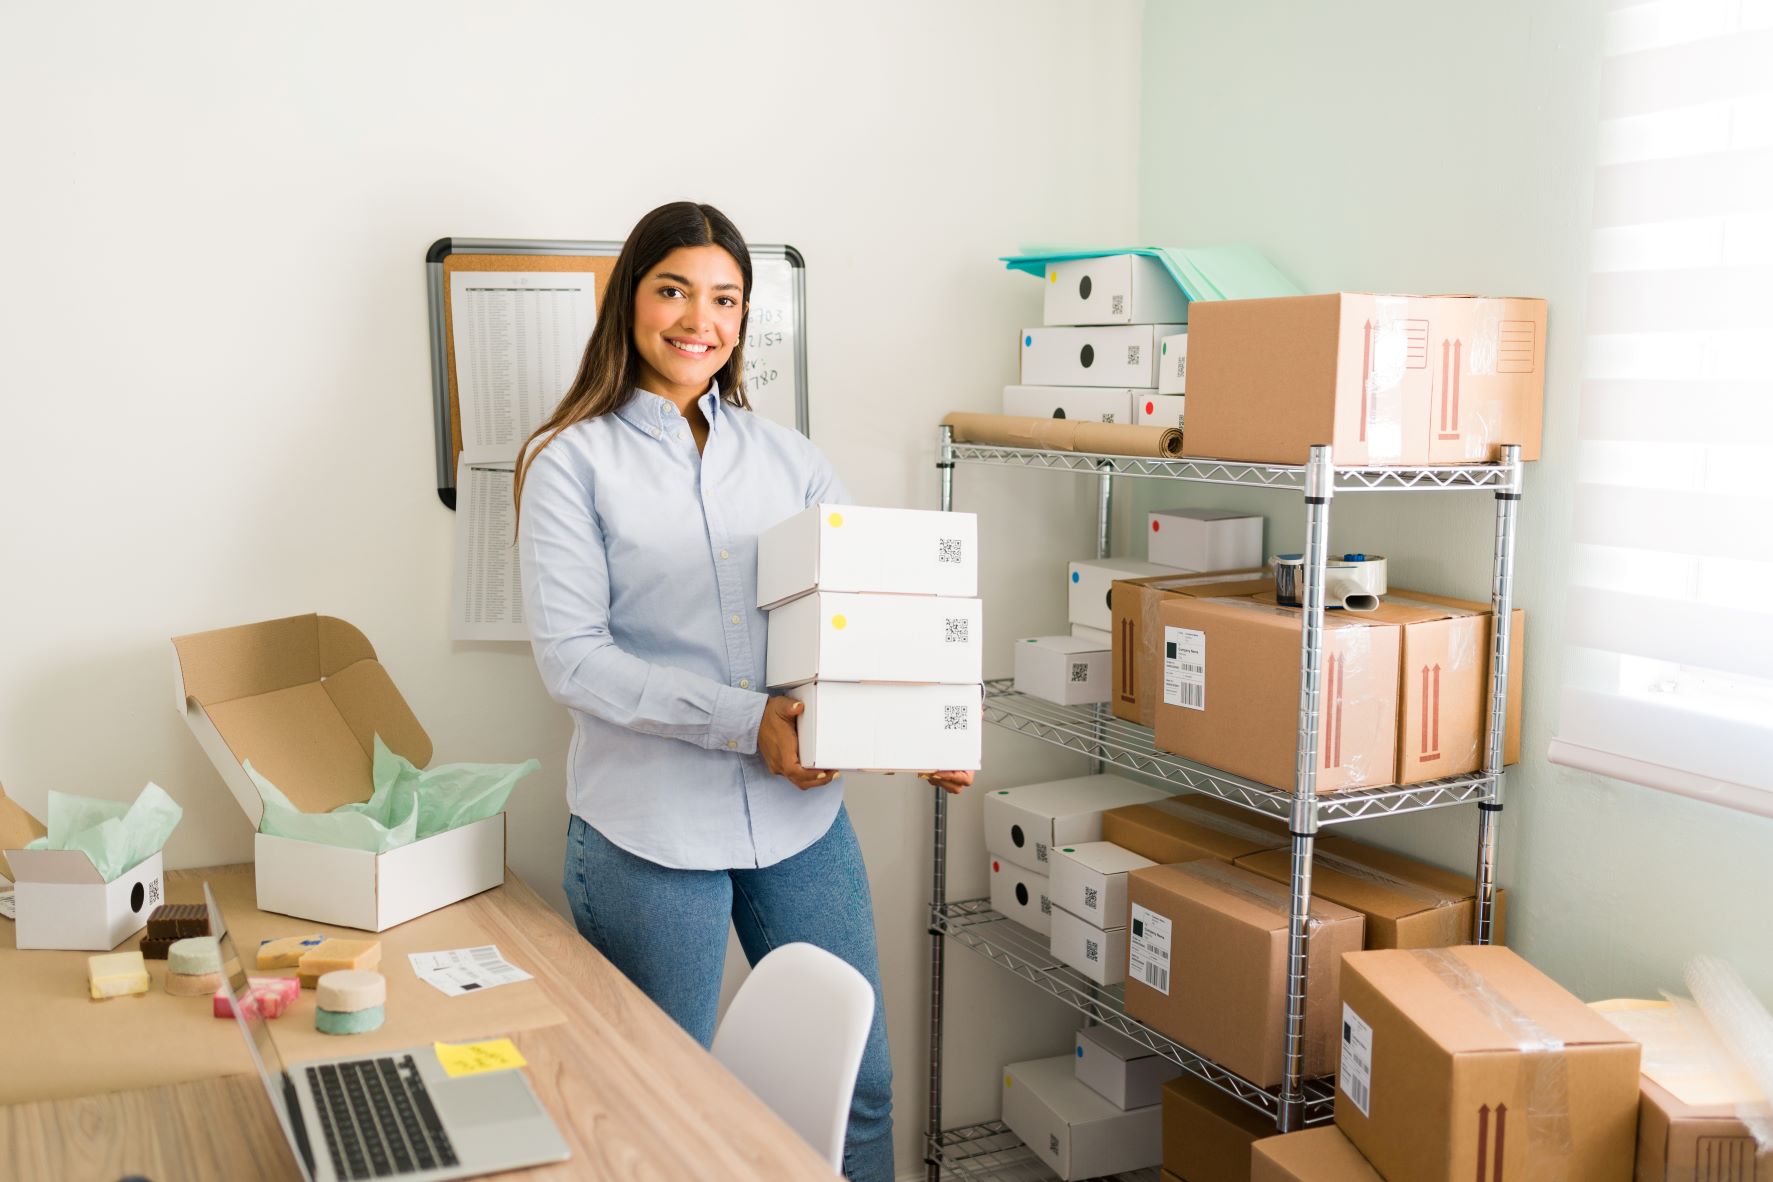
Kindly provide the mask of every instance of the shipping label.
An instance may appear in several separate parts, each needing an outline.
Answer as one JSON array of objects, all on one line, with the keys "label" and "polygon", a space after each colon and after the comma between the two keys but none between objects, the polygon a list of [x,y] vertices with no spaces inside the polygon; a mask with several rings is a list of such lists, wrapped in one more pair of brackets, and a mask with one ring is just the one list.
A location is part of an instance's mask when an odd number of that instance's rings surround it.
[{"label": "shipping label", "polygon": [[1170,983],[1171,920],[1138,904],[1133,904],[1131,910],[1129,961],[1128,975],[1168,997]]},{"label": "shipping label", "polygon": [[1205,634],[1200,630],[1166,627],[1164,631],[1164,702],[1169,705],[1205,711]]}]

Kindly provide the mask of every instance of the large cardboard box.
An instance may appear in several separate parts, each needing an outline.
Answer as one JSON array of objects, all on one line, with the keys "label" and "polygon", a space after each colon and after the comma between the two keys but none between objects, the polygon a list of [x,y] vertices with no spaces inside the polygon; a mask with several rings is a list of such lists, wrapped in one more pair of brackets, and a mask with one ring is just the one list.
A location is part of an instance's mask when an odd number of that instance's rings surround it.
[{"label": "large cardboard box", "polygon": [[[1491,604],[1394,588],[1382,599],[1382,606],[1428,606],[1446,611],[1452,619],[1473,615],[1483,617],[1482,630],[1463,625],[1467,633],[1477,632],[1480,655],[1477,665],[1481,672],[1476,706],[1483,718],[1477,731],[1484,742],[1488,736],[1487,692],[1493,668],[1492,653],[1493,617]],[[1525,627],[1523,609],[1511,610],[1511,651],[1507,681],[1508,693],[1504,734],[1504,763],[1510,766],[1519,762],[1521,722],[1524,687]],[[1423,668],[1432,669],[1434,648],[1422,647],[1414,658],[1407,650],[1401,662],[1405,699],[1414,692],[1417,704],[1400,701],[1400,762],[1410,754],[1412,735],[1420,740],[1421,720],[1426,716],[1432,720],[1434,712],[1424,703]],[[1446,726],[1453,700],[1450,695],[1444,705],[1434,699]],[[1469,642],[1457,649],[1462,660],[1470,654]],[[1482,750],[1480,746],[1475,766],[1481,768]]]},{"label": "large cardboard box", "polygon": [[1335,294],[1209,302],[1194,308],[1190,328],[1189,418],[1183,454],[1255,462],[1304,464],[1313,444],[1329,443],[1337,465],[1424,465],[1494,461],[1502,444],[1520,444],[1524,461],[1540,458],[1547,305],[1539,299]]},{"label": "large cardboard box", "polygon": [[985,796],[982,807],[985,848],[1044,875],[1050,873],[1050,848],[1056,844],[1069,845],[1101,840],[1104,812],[1129,804],[1167,800],[1167,792],[1108,773],[994,790]]},{"label": "large cardboard box", "polygon": [[1158,391],[1160,395],[1181,396],[1186,394],[1186,379],[1188,338],[1186,332],[1161,338],[1159,345],[1159,368]]},{"label": "large cardboard box", "polygon": [[1127,918],[1126,876],[1129,871],[1154,865],[1152,860],[1110,842],[1097,841],[1054,846],[1048,855],[1051,893],[1056,905],[1098,927],[1108,928],[1125,927]]},{"label": "large cardboard box", "polygon": [[1234,510],[1198,508],[1152,510],[1148,515],[1148,558],[1153,562],[1183,570],[1204,572],[1224,570],[1259,568],[1263,561],[1263,517]]},{"label": "large cardboard box", "polygon": [[1497,1182],[1628,1182],[1632,1173],[1639,1090],[1639,1045],[1509,949],[1498,945],[1368,952],[1347,955],[1342,970],[1342,1046],[1335,1104],[1335,1122],[1388,1182],[1467,1182],[1477,1176]]},{"label": "large cardboard box", "polygon": [[988,853],[990,876],[989,896],[992,909],[1031,930],[1049,936],[1052,930],[1052,907],[1049,894],[1047,875],[1029,869],[994,853]]},{"label": "large cardboard box", "polygon": [[1124,1109],[1142,1108],[1162,1103],[1164,1084],[1180,1075],[1182,1069],[1174,1062],[1115,1030],[1099,1025],[1081,1028],[1077,1033],[1075,1069],[1077,1078],[1117,1107]]},{"label": "large cardboard box", "polygon": [[1047,326],[1128,325],[1186,321],[1189,301],[1162,261],[1149,255],[1118,254],[1049,264],[1042,319]]},{"label": "large cardboard box", "polygon": [[1135,400],[1152,393],[1147,389],[1058,386],[1012,385],[1004,388],[1002,410],[1005,415],[1118,424],[1132,423]]},{"label": "large cardboard box", "polygon": [[1171,576],[1182,573],[1171,567],[1154,562],[1120,558],[1072,561],[1068,567],[1068,618],[1071,623],[1107,630],[1112,627],[1112,586],[1119,580]]},{"label": "large cardboard box", "polygon": [[976,598],[831,592],[817,591],[769,612],[766,681],[771,688],[789,687],[816,680],[868,682],[975,684],[982,682],[982,601]]},{"label": "large cardboard box", "polygon": [[871,684],[825,681],[799,685],[788,694],[806,705],[796,722],[802,766],[835,770],[907,771],[976,770],[982,765],[982,690],[978,684]]},{"label": "large cardboard box", "polygon": [[1128,954],[1128,929],[1123,925],[1104,929],[1056,905],[1051,908],[1049,950],[1053,957],[1095,983],[1104,986],[1119,984],[1124,980]]},{"label": "large cardboard box", "polygon": [[1028,328],[1022,335],[1020,384],[1156,389],[1158,373],[1157,359],[1161,338],[1180,331],[1181,325],[1145,323],[1125,326]]},{"label": "large cardboard box", "polygon": [[1163,1116],[1163,1168],[1186,1182],[1249,1182],[1251,1175],[1251,1146],[1259,1139],[1273,1136],[1277,1128],[1273,1119],[1230,1097],[1214,1087],[1189,1075],[1166,1082],[1162,1090]]},{"label": "large cardboard box", "polygon": [[9,881],[14,889],[16,947],[23,949],[55,949],[110,951],[143,927],[152,911],[164,901],[163,862],[158,850],[107,884],[87,853],[77,850],[26,850],[27,843],[47,834],[46,828],[0,789],[0,881]]},{"label": "large cardboard box", "polygon": [[[1202,860],[1133,871],[1129,876],[1130,932],[1125,1002],[1127,1013],[1260,1087],[1276,1087],[1283,1077],[1290,893],[1286,888],[1222,861]],[[1363,919],[1358,913],[1314,897],[1309,920],[1305,1071],[1312,1076],[1334,1069],[1341,955],[1361,949]]]},{"label": "large cardboard box", "polygon": [[1274,581],[1260,568],[1192,574],[1168,574],[1130,579],[1116,579],[1111,588],[1114,690],[1111,701],[1115,716],[1150,728],[1155,725],[1156,705],[1162,694],[1163,631],[1158,616],[1159,607],[1170,596],[1236,598],[1274,591]]},{"label": "large cardboard box", "polygon": [[1072,1053],[1055,1057],[1006,1065],[1002,1098],[1002,1120],[1061,1179],[1068,1182],[1157,1166],[1161,1156],[1161,1109],[1157,1105],[1131,1110],[1119,1109],[1075,1078]]},{"label": "large cardboard box", "polygon": [[1134,420],[1135,425],[1151,425],[1180,428],[1184,426],[1186,395],[1159,393],[1134,400]]},{"label": "large cardboard box", "polygon": [[1211,858],[1228,862],[1262,850],[1291,846],[1291,837],[1284,823],[1213,797],[1190,795],[1115,808],[1102,815],[1101,837],[1161,865]]},{"label": "large cardboard box", "polygon": [[971,513],[820,504],[793,515],[764,532],[758,539],[758,608],[768,610],[814,590],[970,597],[977,596],[977,518]]},{"label": "large cardboard box", "polygon": [[1066,635],[1025,638],[1018,641],[1013,650],[1014,690],[1060,705],[1087,705],[1107,702],[1110,695],[1111,649],[1096,641]]},{"label": "large cardboard box", "polygon": [[1257,1141],[1252,1150],[1250,1182],[1384,1182],[1380,1175],[1339,1129],[1330,1125]]},{"label": "large cardboard box", "polygon": [[[1164,631],[1164,697],[1157,707],[1156,744],[1162,749],[1281,790],[1295,788],[1299,719],[1302,611],[1248,600],[1173,598],[1159,605],[1159,619]],[[1342,613],[1326,614],[1323,635],[1317,791],[1322,795],[1350,788],[1379,788],[1395,783],[1400,636],[1397,626],[1359,622]]]},{"label": "large cardboard box", "polygon": [[[432,743],[360,630],[341,619],[310,614],[174,638],[177,703],[187,724],[256,831],[263,814],[263,801],[243,767],[248,760],[302,812],[322,812],[370,797],[374,737],[421,769],[432,759]],[[504,883],[506,824],[502,813],[380,854],[258,833],[254,843],[257,904],[261,910],[376,932]]]}]

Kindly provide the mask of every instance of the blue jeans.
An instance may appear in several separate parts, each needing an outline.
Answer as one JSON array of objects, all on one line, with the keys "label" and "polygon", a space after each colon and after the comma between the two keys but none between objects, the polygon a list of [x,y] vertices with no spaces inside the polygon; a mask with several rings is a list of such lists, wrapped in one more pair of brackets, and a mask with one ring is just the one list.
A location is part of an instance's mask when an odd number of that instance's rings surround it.
[{"label": "blue jeans", "polygon": [[853,1097],[843,1159],[844,1175],[853,1182],[893,1182],[892,1081],[870,895],[860,851],[845,808],[840,810],[827,833],[807,849],[775,865],[761,869],[686,870],[663,867],[620,849],[575,814],[570,821],[563,883],[579,932],[694,1038],[709,1047],[715,1032],[730,920],[751,965],[780,944],[804,941],[834,953],[862,973],[874,988],[875,1010]]}]

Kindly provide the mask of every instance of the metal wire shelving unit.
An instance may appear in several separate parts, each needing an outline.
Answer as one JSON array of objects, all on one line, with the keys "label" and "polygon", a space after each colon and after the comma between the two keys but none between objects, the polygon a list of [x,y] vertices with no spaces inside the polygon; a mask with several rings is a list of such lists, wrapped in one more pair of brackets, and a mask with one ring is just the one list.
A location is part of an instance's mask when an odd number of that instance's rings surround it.
[{"label": "metal wire shelving unit", "polygon": [[[1503,751],[1510,661],[1516,519],[1522,490],[1520,448],[1504,445],[1498,463],[1422,468],[1336,468],[1328,446],[1313,447],[1306,465],[1273,465],[1199,459],[1111,456],[961,443],[943,426],[937,456],[941,509],[952,510],[954,468],[961,463],[1092,473],[1098,477],[1097,556],[1107,557],[1114,475],[1300,491],[1306,518],[1299,722],[1294,789],[1280,790],[1189,761],[1155,747],[1152,730],[1118,720],[1105,706],[1063,707],[1015,691],[1008,680],[986,683],[984,717],[994,724],[1088,756],[1097,763],[1163,781],[1179,789],[1212,795],[1289,823],[1292,842],[1284,1082],[1277,1088],[1261,1088],[1125,1015],[1120,987],[1104,989],[1053,958],[1041,938],[993,911],[985,900],[950,901],[946,898],[947,802],[943,790],[933,788],[929,1103],[926,1128],[927,1179],[1050,1179],[1052,1173],[998,1121],[951,1130],[942,1127],[945,952],[951,939],[1084,1014],[1142,1043],[1232,1097],[1273,1118],[1282,1133],[1330,1119],[1333,1103],[1332,1082],[1303,1075],[1307,937],[1313,850],[1320,826],[1474,803],[1479,811],[1475,942],[1490,943],[1495,907],[1495,858],[1504,784]],[[1317,793],[1322,642],[1330,504],[1337,493],[1488,490],[1495,496],[1491,655],[1486,742],[1482,770],[1470,775],[1403,787]],[[1156,1177],[1144,1170],[1126,1178]]]}]

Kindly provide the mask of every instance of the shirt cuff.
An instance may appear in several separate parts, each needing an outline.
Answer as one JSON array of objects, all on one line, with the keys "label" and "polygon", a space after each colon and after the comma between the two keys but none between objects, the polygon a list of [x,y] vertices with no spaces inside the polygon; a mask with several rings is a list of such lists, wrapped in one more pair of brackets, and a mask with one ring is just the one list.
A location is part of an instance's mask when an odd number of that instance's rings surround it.
[{"label": "shirt cuff", "polygon": [[709,733],[709,747],[743,754],[755,754],[758,732],[768,698],[768,694],[722,685],[717,692]]}]

